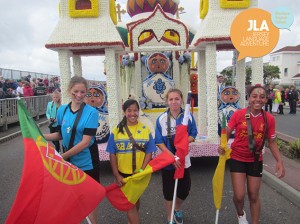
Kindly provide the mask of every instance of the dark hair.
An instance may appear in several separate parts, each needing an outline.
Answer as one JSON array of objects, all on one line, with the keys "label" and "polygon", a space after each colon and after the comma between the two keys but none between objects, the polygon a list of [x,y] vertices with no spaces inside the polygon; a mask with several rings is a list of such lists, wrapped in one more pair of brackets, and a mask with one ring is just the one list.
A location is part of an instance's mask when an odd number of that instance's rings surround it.
[{"label": "dark hair", "polygon": [[[122,107],[124,113],[128,108],[129,107],[134,104],[136,104],[138,108],[139,111],[140,109],[139,105],[137,101],[132,99],[129,99],[125,101]],[[117,126],[119,130],[117,131],[120,132],[123,134],[124,134],[124,126],[127,125],[127,121],[126,116],[124,116],[120,123]]]},{"label": "dark hair", "polygon": [[264,90],[265,92],[266,93],[267,93],[266,89],[261,85],[259,84],[257,84],[253,86],[249,89],[248,96],[250,96],[252,92],[256,89],[260,88]]}]

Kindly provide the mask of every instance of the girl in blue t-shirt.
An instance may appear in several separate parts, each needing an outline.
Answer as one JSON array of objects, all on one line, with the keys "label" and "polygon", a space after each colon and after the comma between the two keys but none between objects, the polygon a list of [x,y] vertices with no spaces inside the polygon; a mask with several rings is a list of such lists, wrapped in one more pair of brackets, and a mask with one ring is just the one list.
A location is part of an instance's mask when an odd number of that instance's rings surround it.
[{"label": "girl in blue t-shirt", "polygon": [[[82,170],[98,182],[99,182],[99,157],[97,145],[95,142],[95,136],[98,124],[98,111],[94,108],[88,105],[85,105],[84,101],[88,88],[87,82],[83,77],[76,76],[72,77],[68,86],[68,92],[71,97],[71,102],[67,105],[63,105],[58,109],[57,114],[58,131],[50,134],[44,134],[45,139],[48,141],[55,141],[62,140],[63,152],[61,155],[65,161],[66,159]],[[93,224],[97,224],[97,218],[96,209],[90,213],[88,217]]]}]

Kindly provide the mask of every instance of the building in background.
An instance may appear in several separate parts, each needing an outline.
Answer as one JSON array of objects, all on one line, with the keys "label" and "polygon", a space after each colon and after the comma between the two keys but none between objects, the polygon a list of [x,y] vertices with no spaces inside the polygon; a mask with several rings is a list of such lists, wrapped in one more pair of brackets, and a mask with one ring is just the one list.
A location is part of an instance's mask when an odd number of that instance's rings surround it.
[{"label": "building in background", "polygon": [[278,82],[278,84],[294,84],[298,90],[300,87],[300,45],[296,45],[298,46],[287,46],[275,51],[271,53],[270,54],[270,65],[278,66],[280,69],[280,79],[278,80],[273,80]]}]

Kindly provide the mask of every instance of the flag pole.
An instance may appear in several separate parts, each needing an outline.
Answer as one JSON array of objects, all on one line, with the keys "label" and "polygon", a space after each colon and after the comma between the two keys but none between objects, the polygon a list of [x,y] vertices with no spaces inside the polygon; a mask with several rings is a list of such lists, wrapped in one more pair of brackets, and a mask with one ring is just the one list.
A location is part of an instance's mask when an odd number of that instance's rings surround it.
[{"label": "flag pole", "polygon": [[219,209],[217,209],[216,212],[215,224],[218,224],[219,213]]},{"label": "flag pole", "polygon": [[88,223],[88,224],[92,224],[92,223],[89,218],[87,215],[86,220]]},{"label": "flag pole", "polygon": [[[184,115],[183,119],[182,124],[183,125],[187,126],[188,124],[189,117],[190,111],[191,95],[191,91],[188,92],[187,100],[185,108]],[[175,180],[175,181],[173,197],[171,213],[171,218],[170,222],[171,224],[173,223],[175,207],[177,193],[178,179],[177,177]],[[176,161],[179,159],[176,155],[175,157]],[[184,170],[184,167],[183,168]]]},{"label": "flag pole", "polygon": [[173,213],[174,214],[176,199],[177,194],[178,178],[176,178],[175,181],[174,191],[173,198],[171,213],[171,217],[170,224],[174,223],[173,222],[174,217]]}]

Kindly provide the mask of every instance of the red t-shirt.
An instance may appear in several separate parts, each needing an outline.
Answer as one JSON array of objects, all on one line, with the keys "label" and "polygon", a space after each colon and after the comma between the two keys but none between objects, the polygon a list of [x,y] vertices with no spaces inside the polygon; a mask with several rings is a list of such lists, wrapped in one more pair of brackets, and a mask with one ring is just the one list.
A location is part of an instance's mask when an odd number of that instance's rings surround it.
[{"label": "red t-shirt", "polygon": [[[253,153],[249,151],[248,144],[248,137],[247,124],[246,120],[245,115],[247,111],[247,108],[243,108],[245,109],[235,111],[230,120],[227,126],[231,129],[236,131],[234,140],[231,146],[232,150],[231,154],[231,158],[239,161],[246,162],[254,162],[254,157]],[[250,118],[252,126],[253,133],[256,143],[257,150],[260,147],[263,141],[265,124],[264,123],[264,118],[262,113],[260,113],[256,116],[253,116],[250,112]],[[270,113],[266,112],[268,126],[266,135],[267,133],[266,139],[276,138],[275,125],[275,119]],[[262,159],[262,154],[260,157],[260,162]]]}]

